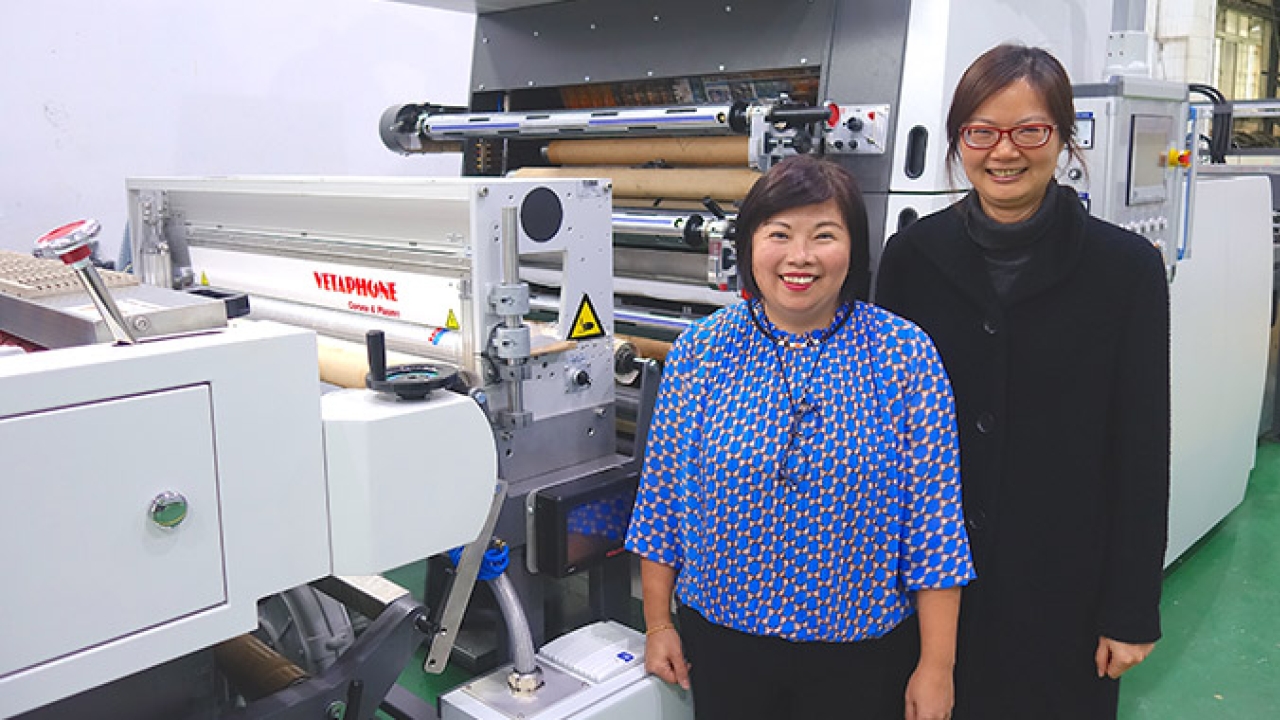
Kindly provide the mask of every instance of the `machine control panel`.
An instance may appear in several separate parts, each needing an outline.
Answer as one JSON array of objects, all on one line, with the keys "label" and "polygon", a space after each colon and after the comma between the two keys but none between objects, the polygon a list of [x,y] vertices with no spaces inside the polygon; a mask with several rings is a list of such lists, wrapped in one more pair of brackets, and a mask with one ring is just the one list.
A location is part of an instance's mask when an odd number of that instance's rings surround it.
[{"label": "machine control panel", "polygon": [[833,121],[824,135],[824,151],[828,154],[856,155],[879,154],[886,152],[890,127],[890,109],[888,105],[833,105]]},{"label": "machine control panel", "polygon": [[1160,249],[1169,268],[1179,260],[1182,246],[1186,155],[1182,147],[1187,107],[1184,87],[1155,81],[1126,78],[1106,84],[1076,87],[1076,116],[1075,135],[1080,157],[1067,157],[1059,181],[1075,189],[1088,210],[1094,215],[1140,235]]}]

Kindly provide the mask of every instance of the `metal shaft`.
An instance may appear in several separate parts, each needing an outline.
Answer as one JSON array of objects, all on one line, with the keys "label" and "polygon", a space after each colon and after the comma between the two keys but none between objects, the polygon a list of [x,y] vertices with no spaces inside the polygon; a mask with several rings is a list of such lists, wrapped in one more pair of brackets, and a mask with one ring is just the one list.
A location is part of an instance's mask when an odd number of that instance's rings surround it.
[{"label": "metal shaft", "polygon": [[[509,286],[519,285],[519,245],[517,208],[513,205],[502,208],[501,219],[501,245],[503,256],[503,284]],[[513,416],[524,412],[523,401],[523,382],[518,379],[512,379],[507,383],[508,403],[508,410]],[[511,329],[521,328],[524,319],[519,314],[502,315],[504,327]],[[509,365],[520,365],[522,360],[509,359],[505,362]]]},{"label": "metal shaft", "polygon": [[122,344],[134,344],[138,342],[128,328],[122,313],[114,302],[100,276],[89,261],[85,260],[70,265],[102,316],[105,324],[116,342]]}]

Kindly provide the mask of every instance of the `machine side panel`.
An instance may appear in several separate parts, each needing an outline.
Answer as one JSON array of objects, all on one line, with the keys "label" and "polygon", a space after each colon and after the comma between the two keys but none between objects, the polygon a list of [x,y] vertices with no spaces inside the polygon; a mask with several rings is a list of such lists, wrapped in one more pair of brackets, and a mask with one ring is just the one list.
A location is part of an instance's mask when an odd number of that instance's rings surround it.
[{"label": "machine side panel", "polygon": [[[861,0],[838,3],[832,26],[832,43],[829,56],[825,63],[820,98],[837,102],[866,104],[882,103],[890,105],[890,123],[898,122],[898,93],[902,80],[909,8],[916,3],[899,0]],[[891,132],[886,154],[840,158],[842,164],[854,174],[865,192],[883,192],[888,190],[892,163],[895,156],[895,139]],[[872,222],[873,237],[878,224]]]},{"label": "machine side panel", "polygon": [[1170,290],[1171,322],[1172,445],[1169,533],[1166,564],[1173,562],[1242,501],[1255,454],[1257,427],[1265,381],[1271,289],[1271,196],[1266,177],[1202,178],[1195,185],[1197,211],[1191,229],[1198,242],[1195,254],[1179,262]]},{"label": "machine side panel", "polygon": [[[14,450],[5,462],[12,481],[0,506],[0,543],[11,549],[4,567],[10,578],[21,578],[26,589],[7,593],[0,617],[0,676],[19,671],[98,643],[106,642],[223,602],[225,595],[209,389],[202,385],[0,419],[0,446]],[[163,528],[147,519],[148,507],[159,492],[179,492],[188,504],[187,518],[173,528]],[[117,436],[102,430],[113,426],[130,428],[146,445],[145,463],[123,450]],[[110,612],[83,612],[86,594],[97,597]],[[37,542],[39,551],[16,551]]]},{"label": "machine side panel", "polygon": [[632,3],[609,0],[582,0],[478,16],[471,91],[507,90],[532,87],[680,76],[817,65],[826,61],[833,7],[833,0],[820,0],[782,5],[760,0],[725,3],[701,3],[673,0]]},{"label": "machine side panel", "polygon": [[[125,347],[98,345],[6,357],[0,363],[0,417],[32,417],[52,409],[87,406],[105,399],[139,397],[176,388],[205,386],[217,476],[217,510],[209,510],[204,494],[192,499],[191,522],[219,518],[223,559],[211,568],[227,599],[204,610],[197,604],[179,618],[152,586],[117,585],[109,604],[113,612],[136,605],[151,619],[140,632],[99,644],[81,644],[78,652],[27,670],[0,676],[0,716],[9,716],[147,668],[255,628],[258,599],[330,574],[329,534],[314,334],[267,323],[251,323],[216,333]],[[103,504],[130,512],[133,531],[145,528],[149,501],[164,488],[161,478],[184,483],[210,462],[186,442],[153,433],[156,423],[173,421],[179,429],[192,427],[167,413],[153,417],[149,411],[144,419],[128,414],[97,426],[96,459],[119,457],[127,460],[104,462],[103,469],[76,478],[74,493],[112,493],[115,487],[133,488],[133,477],[155,468],[152,492],[139,502]],[[19,575],[12,579],[6,593],[32,593],[28,607],[49,591]],[[42,484],[46,465],[34,460],[26,466],[29,483]],[[43,558],[41,544],[29,537],[7,543]],[[3,443],[14,459],[40,449]],[[177,459],[157,442],[192,452]],[[70,453],[79,439],[65,438]],[[102,587],[87,586],[84,591],[102,593]],[[80,537],[93,537],[89,530],[78,530]],[[94,522],[108,521],[97,511]]]},{"label": "machine side panel", "polygon": [[497,463],[493,435],[487,418],[472,398],[441,390],[421,402],[400,402],[362,391],[347,390],[322,397],[335,575],[358,575],[382,572],[473,541],[488,512],[497,478]]}]

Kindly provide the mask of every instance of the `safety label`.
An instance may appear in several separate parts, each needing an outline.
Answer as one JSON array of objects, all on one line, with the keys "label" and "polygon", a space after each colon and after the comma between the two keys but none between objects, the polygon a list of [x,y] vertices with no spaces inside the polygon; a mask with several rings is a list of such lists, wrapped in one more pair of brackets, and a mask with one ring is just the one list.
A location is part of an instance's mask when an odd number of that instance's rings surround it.
[{"label": "safety label", "polygon": [[460,326],[454,310],[450,309],[448,312],[446,323],[446,328],[453,330],[459,330]]},{"label": "safety label", "polygon": [[584,294],[583,298],[575,315],[574,322],[568,336],[568,340],[582,340],[602,337],[606,334],[599,321],[598,316],[590,300],[589,296]]}]

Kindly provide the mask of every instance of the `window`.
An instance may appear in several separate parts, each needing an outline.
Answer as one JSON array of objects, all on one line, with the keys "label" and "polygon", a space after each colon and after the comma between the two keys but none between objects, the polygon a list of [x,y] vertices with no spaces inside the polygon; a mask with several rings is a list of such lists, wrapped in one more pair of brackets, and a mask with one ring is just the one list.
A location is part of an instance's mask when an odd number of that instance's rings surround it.
[{"label": "window", "polygon": [[1248,11],[1220,5],[1218,13],[1215,43],[1216,85],[1229,99],[1238,100],[1263,98],[1268,96],[1267,76],[1272,30],[1272,22],[1267,18],[1252,14]]}]

